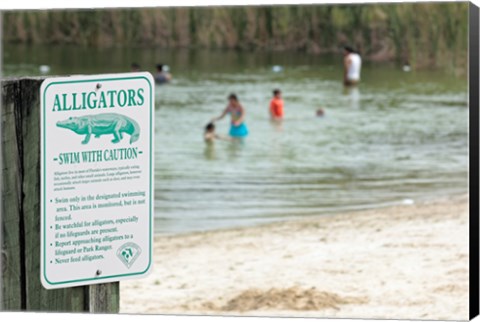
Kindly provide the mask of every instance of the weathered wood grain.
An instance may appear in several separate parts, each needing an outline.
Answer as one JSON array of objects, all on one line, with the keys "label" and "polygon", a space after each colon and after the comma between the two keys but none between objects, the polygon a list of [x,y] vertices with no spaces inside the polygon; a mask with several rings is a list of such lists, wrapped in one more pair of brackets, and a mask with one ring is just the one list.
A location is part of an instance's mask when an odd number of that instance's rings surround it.
[{"label": "weathered wood grain", "polygon": [[20,226],[21,201],[22,197],[21,184],[22,181],[20,164],[19,145],[17,141],[17,125],[14,121],[16,108],[15,99],[15,94],[18,90],[19,84],[12,82],[2,83],[2,108],[1,112],[2,130],[1,136],[2,144],[2,206],[2,221],[1,225],[3,241],[1,242],[3,255],[2,268],[2,297],[1,310],[21,310],[25,305],[22,301],[25,296],[22,292],[23,275],[21,261],[21,257],[22,241],[20,237]]},{"label": "weathered wood grain", "polygon": [[109,284],[99,284],[90,286],[89,300],[90,312],[97,313],[119,313],[119,283],[111,283]]}]

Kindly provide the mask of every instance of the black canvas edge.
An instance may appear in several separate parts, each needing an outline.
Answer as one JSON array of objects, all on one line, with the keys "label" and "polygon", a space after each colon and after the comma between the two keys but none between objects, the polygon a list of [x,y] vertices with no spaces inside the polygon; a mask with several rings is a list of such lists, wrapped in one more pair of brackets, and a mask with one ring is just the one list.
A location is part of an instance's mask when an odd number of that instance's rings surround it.
[{"label": "black canvas edge", "polygon": [[469,206],[469,252],[470,256],[469,271],[469,318],[470,320],[479,315],[479,264],[480,260],[479,255],[479,246],[480,242],[479,235],[479,140],[479,43],[479,8],[470,1],[469,10],[469,169],[470,173],[469,188],[470,201]]}]

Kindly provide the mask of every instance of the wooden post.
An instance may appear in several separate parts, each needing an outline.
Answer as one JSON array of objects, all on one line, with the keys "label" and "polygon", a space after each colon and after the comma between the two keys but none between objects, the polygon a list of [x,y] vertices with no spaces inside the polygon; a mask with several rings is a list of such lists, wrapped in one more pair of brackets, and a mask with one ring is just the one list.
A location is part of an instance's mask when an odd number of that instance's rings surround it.
[{"label": "wooden post", "polygon": [[0,310],[18,311],[87,312],[119,313],[119,283],[113,283],[53,290],[47,290],[41,285],[40,276],[40,88],[43,78],[36,78],[21,78],[2,80],[1,140],[2,178],[1,228],[3,234],[2,249],[3,267],[1,271]]},{"label": "wooden post", "polygon": [[90,312],[97,313],[119,312],[119,283],[111,283],[109,284],[99,284],[90,286],[90,294],[89,292],[90,299],[89,303],[90,307]]}]

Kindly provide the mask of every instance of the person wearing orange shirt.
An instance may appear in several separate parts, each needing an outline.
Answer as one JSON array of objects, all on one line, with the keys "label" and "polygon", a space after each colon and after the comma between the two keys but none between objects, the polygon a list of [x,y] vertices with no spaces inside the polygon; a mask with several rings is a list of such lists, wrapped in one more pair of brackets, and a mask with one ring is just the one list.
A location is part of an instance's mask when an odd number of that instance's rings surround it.
[{"label": "person wearing orange shirt", "polygon": [[284,115],[284,104],[283,100],[281,96],[281,92],[278,88],[273,91],[273,97],[270,103],[270,111],[271,119],[274,120],[279,120],[283,119]]}]

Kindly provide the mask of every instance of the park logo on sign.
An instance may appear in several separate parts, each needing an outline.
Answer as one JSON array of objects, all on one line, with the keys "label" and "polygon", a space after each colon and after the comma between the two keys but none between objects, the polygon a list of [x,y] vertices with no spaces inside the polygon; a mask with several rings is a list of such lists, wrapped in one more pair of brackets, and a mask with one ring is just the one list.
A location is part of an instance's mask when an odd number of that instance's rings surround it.
[{"label": "park logo on sign", "polygon": [[129,242],[121,246],[117,251],[117,255],[120,260],[128,267],[126,268],[130,268],[138,257],[140,255],[141,251],[140,247],[137,244]]}]

